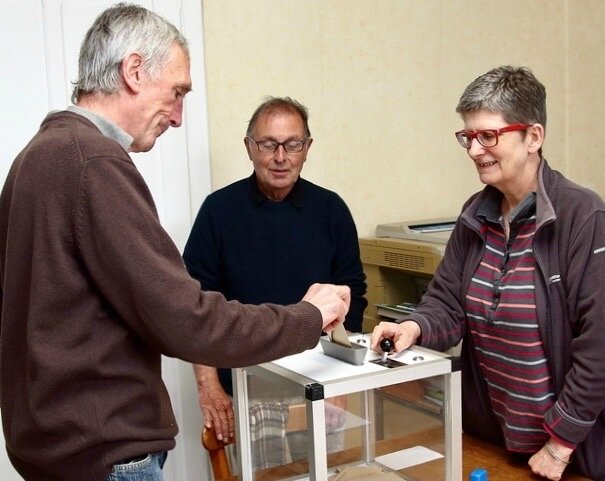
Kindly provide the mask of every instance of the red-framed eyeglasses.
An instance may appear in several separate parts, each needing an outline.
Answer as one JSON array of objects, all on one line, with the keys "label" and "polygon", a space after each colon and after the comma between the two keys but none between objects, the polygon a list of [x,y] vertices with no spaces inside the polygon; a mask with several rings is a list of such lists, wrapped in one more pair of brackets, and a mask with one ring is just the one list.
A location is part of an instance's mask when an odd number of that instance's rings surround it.
[{"label": "red-framed eyeglasses", "polygon": [[498,143],[499,135],[507,132],[520,131],[527,129],[531,125],[519,123],[515,123],[504,127],[500,129],[490,129],[474,131],[462,130],[454,133],[461,147],[466,149],[470,149],[473,139],[477,139],[480,144],[485,147],[495,147]]}]

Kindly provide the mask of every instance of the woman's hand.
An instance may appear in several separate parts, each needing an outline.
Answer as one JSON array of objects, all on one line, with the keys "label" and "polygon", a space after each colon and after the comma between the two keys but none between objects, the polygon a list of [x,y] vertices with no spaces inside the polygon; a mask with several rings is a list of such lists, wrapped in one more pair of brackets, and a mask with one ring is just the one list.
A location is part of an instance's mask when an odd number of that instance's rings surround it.
[{"label": "woman's hand", "polygon": [[555,441],[551,438],[542,448],[529,459],[528,464],[534,473],[551,480],[556,481],[560,480],[565,469],[570,462],[570,458],[573,450]]},{"label": "woman's hand", "polygon": [[399,324],[391,322],[381,322],[375,327],[371,337],[371,349],[378,352],[382,352],[379,346],[381,340],[386,338],[391,339],[394,343],[394,352],[399,352],[413,345],[421,334],[420,326],[416,322],[409,320]]}]

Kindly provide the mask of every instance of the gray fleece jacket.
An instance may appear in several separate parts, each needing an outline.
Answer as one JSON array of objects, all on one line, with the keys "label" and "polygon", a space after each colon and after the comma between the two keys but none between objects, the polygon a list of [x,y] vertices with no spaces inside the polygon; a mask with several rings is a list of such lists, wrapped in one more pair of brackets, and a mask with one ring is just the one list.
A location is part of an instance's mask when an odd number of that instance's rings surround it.
[{"label": "gray fleece jacket", "polygon": [[[534,250],[537,266],[535,283],[538,322],[557,396],[555,404],[545,415],[544,428],[561,439],[577,446],[573,459],[573,466],[579,473],[597,480],[605,480],[605,411],[605,204],[597,194],[570,181],[558,172],[551,169],[543,158],[539,167]],[[492,442],[503,442],[501,431],[493,414],[485,383],[474,355],[473,341],[466,328],[464,299],[471,279],[483,255],[484,243],[480,223],[474,214],[491,186],[471,197],[465,204],[447,246],[444,257],[418,309],[410,317],[420,325],[422,334],[418,344],[443,351],[464,339],[462,355],[463,411],[463,426],[465,431]]]}]

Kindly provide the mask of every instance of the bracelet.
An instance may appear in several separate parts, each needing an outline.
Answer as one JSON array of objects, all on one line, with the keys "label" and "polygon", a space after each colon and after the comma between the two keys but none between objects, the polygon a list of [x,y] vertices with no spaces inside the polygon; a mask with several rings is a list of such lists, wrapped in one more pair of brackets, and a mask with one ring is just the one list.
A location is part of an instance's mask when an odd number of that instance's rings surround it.
[{"label": "bracelet", "polygon": [[545,445],[546,448],[551,457],[560,462],[566,465],[570,465],[571,461],[566,461],[559,457],[554,451],[549,440]]}]

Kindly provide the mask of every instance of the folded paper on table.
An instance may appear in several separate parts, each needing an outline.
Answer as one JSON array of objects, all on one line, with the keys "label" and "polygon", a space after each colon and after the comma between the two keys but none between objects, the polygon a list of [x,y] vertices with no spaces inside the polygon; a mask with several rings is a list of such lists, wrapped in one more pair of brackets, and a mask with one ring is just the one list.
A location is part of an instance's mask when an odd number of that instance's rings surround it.
[{"label": "folded paper on table", "polygon": [[396,473],[383,471],[380,467],[374,466],[366,466],[354,467],[350,466],[340,469],[337,474],[329,478],[329,481],[349,481],[353,480],[358,481],[401,481],[401,478]]},{"label": "folded paper on table", "polygon": [[402,469],[431,461],[437,459],[443,458],[443,455],[435,451],[429,449],[423,446],[416,446],[409,448],[377,457],[376,461],[389,468],[397,471]]}]

